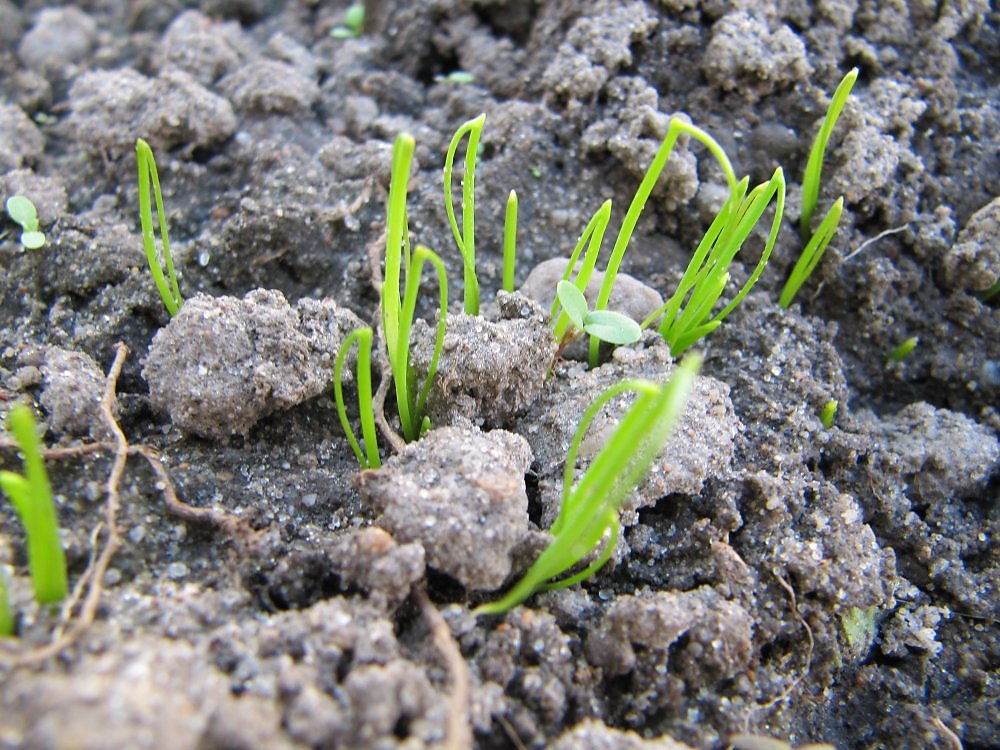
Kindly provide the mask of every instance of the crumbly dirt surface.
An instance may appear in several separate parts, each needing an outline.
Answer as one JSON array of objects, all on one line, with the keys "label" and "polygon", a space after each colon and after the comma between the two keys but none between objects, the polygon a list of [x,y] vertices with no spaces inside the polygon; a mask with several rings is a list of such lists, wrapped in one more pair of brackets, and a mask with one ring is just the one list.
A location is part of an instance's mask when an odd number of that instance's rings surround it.
[{"label": "crumbly dirt surface", "polygon": [[[0,198],[20,193],[34,200],[47,244],[35,252],[19,246],[20,227],[0,215],[0,410],[30,402],[40,419],[74,597],[64,611],[33,603],[23,528],[8,502],[0,500],[0,566],[14,613],[16,637],[0,639],[0,748],[326,749],[723,748],[734,733],[850,748],[995,748],[1000,727],[1000,295],[983,301],[1000,274],[1000,14],[987,2],[630,0],[371,0],[359,38],[333,38],[349,4],[342,0],[84,0],[74,3],[0,0]],[[672,116],[685,116],[720,142],[738,173],[757,185],[781,166],[788,184],[785,225],[758,286],[703,344],[705,363],[682,422],[648,479],[627,502],[612,562],[583,584],[536,595],[503,616],[474,616],[474,606],[497,599],[542,551],[560,498],[564,458],[580,415],[604,387],[623,378],[666,379],[675,362],[655,334],[612,352],[598,369],[557,356],[541,310],[521,296],[500,295],[504,206],[511,188],[518,193],[517,283],[541,262],[568,257],[601,202],[614,201],[600,267]],[[332,358],[351,329],[380,321],[372,259],[382,257],[392,140],[403,130],[416,138],[407,217],[412,240],[438,251],[448,267],[451,327],[431,403],[432,431],[398,455],[381,439],[385,468],[360,475],[331,398]],[[640,219],[621,268],[667,299],[725,195],[725,178],[706,149],[682,137]],[[802,171],[835,84],[854,65],[861,75],[834,131],[823,170],[819,214],[843,194],[845,215],[826,255],[788,311],[775,303],[798,253]],[[484,316],[461,313],[462,263],[442,206],[441,164],[456,127],[485,111],[476,182],[477,264]],[[148,275],[139,229],[134,142],[140,136],[154,147],[185,307],[171,321]],[[419,383],[428,365],[438,288],[425,276],[413,362]],[[598,450],[628,399],[619,399],[595,420],[580,461]],[[758,227],[732,270],[734,286],[752,272],[767,232]],[[0,465],[20,471],[16,446],[2,439]],[[899,363],[887,355],[911,336],[920,343]],[[356,426],[353,354],[345,389]],[[109,374],[121,341],[129,348],[120,373]],[[398,428],[391,389],[384,414]],[[837,401],[829,428],[819,414]]]}]

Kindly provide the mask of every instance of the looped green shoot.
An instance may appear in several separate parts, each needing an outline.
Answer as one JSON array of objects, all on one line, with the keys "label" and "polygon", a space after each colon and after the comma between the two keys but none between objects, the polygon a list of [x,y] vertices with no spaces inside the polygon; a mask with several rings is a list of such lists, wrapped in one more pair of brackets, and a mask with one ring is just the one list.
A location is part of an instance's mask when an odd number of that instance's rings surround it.
[{"label": "looped green shoot", "polygon": [[[183,302],[179,289],[170,251],[166,215],[163,206],[157,170],[152,150],[146,141],[140,138],[136,143],[136,150],[138,170],[138,190],[143,243],[149,267],[159,294],[170,315],[175,316]],[[163,265],[158,258],[151,212],[150,184],[152,184],[154,198],[163,250]]]},{"label": "looped green shoot", "polygon": [[[374,418],[371,380],[371,358],[373,331],[369,326],[356,330],[345,339],[338,352],[334,369],[334,393],[339,418],[346,437],[363,470],[381,467]],[[363,451],[348,419],[343,391],[343,367],[346,356],[355,341],[358,345],[356,377],[360,423],[365,446]]]}]

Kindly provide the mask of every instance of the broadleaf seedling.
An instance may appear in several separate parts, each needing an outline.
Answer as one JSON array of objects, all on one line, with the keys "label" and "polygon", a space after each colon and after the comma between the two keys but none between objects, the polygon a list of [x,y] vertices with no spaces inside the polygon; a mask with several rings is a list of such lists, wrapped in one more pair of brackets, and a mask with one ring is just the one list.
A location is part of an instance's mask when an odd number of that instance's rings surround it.
[{"label": "broadleaf seedling", "polygon": [[40,230],[38,215],[36,208],[30,199],[22,195],[14,195],[7,199],[5,205],[7,213],[14,222],[21,226],[22,230],[19,240],[24,249],[33,250],[41,248],[45,242],[45,235]]},{"label": "broadleaf seedling", "polygon": [[571,321],[573,327],[567,330],[563,337],[564,341],[573,336],[574,331],[594,336],[602,341],[616,345],[624,345],[633,343],[641,337],[641,329],[638,323],[627,316],[617,312],[608,310],[589,310],[585,296],[573,283],[562,279],[557,286],[557,299]]},{"label": "broadleaf seedling", "polygon": [[[179,289],[170,250],[166,216],[163,205],[155,159],[148,143],[141,138],[136,141],[136,150],[138,174],[138,190],[143,243],[150,271],[159,294],[166,308],[171,316],[176,315],[183,302]],[[157,253],[152,214],[152,204],[150,198],[150,185],[152,185],[153,194],[163,252],[162,266]]]},{"label": "broadleaf seedling", "polygon": [[[381,466],[375,427],[371,381],[371,358],[373,331],[369,326],[354,331],[342,344],[335,361],[334,374],[334,391],[338,416],[348,441],[360,464],[362,469],[375,469]],[[356,377],[360,423],[365,446],[363,451],[348,419],[343,391],[343,365],[348,352],[356,340],[358,347]]]},{"label": "broadleaf seedling", "polygon": [[58,522],[50,484],[41,453],[41,443],[35,419],[30,408],[23,404],[14,404],[8,413],[7,428],[13,435],[21,451],[24,469],[24,475],[6,470],[0,472],[0,487],[12,503],[25,529],[29,571],[37,601],[42,604],[57,603],[66,597],[68,589],[66,563],[59,537]]},{"label": "broadleaf seedling", "polygon": [[[646,476],[682,413],[701,364],[701,355],[691,355],[678,365],[667,382],[663,384],[642,380],[622,381],[608,388],[586,410],[570,445],[565,464],[562,500],[557,518],[550,530],[553,540],[517,583],[501,599],[477,607],[474,614],[495,614],[504,612],[522,602],[537,591],[561,588],[584,580],[598,571],[610,558],[618,538],[620,508],[630,494]],[[635,392],[637,397],[605,444],[593,459],[578,483],[573,486],[576,459],[591,422],[610,401],[627,392]],[[599,547],[604,540],[604,549],[582,571],[562,577]]]},{"label": "broadleaf seedling", "polygon": [[329,32],[331,37],[341,39],[355,38],[360,37],[363,32],[366,10],[363,3],[354,3],[348,7],[344,14],[343,23],[335,27]]}]

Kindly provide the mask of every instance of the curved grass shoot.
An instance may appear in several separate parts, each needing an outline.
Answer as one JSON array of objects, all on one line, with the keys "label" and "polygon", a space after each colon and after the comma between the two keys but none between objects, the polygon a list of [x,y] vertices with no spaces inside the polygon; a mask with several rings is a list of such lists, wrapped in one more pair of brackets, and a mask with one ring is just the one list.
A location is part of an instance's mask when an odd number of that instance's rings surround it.
[{"label": "curved grass shoot", "polygon": [[516,254],[516,240],[518,203],[516,191],[511,190],[506,204],[504,228],[503,253],[503,289],[508,292],[514,292]]},{"label": "curved grass shoot", "polygon": [[[387,216],[385,273],[381,297],[383,327],[403,436],[406,441],[415,441],[426,428],[423,412],[428,393],[435,374],[444,338],[447,314],[447,279],[445,266],[438,255],[426,247],[418,246],[410,255],[406,208],[407,185],[414,146],[412,135],[399,134],[394,144]],[[409,357],[410,339],[422,269],[426,262],[431,263],[437,273],[439,284],[439,308],[435,346],[428,373],[422,388],[418,393]],[[400,297],[400,271],[405,271],[404,292]]]},{"label": "curved grass shoot", "polygon": [[855,66],[843,78],[835,91],[822,123],[812,146],[803,177],[802,190],[802,212],[800,218],[800,234],[803,240],[809,236],[811,220],[817,204],[821,171],[827,145],[834,126],[858,77],[859,71]]},{"label": "curved grass shoot", "polygon": [[[454,135],[447,151],[443,173],[444,198],[448,220],[457,245],[463,259],[464,277],[464,309],[468,315],[479,315],[479,287],[475,266],[475,172],[478,147],[486,116],[483,114],[461,125]],[[465,136],[469,137],[466,145],[464,173],[462,180],[462,226],[460,230],[457,222],[452,190],[453,165],[458,147]]]},{"label": "curved grass shoot", "polygon": [[[371,358],[373,331],[369,326],[355,330],[341,345],[334,365],[334,389],[336,405],[340,421],[348,441],[360,464],[362,469],[375,469],[381,466],[375,427],[371,381]],[[360,421],[365,447],[363,452],[348,418],[343,393],[343,366],[347,353],[356,340],[358,347],[356,377]]]},{"label": "curved grass shoot", "polygon": [[[170,315],[175,316],[183,302],[179,289],[170,251],[166,216],[163,206],[157,170],[152,150],[146,141],[140,138],[136,143],[136,150],[138,170],[138,189],[143,242],[149,267],[159,294]],[[154,198],[163,250],[163,266],[158,258],[151,213],[150,184],[152,184]]]},{"label": "curved grass shoot", "polygon": [[21,451],[24,468],[24,475],[9,471],[0,471],[0,486],[10,499],[25,529],[29,569],[36,598],[41,605],[57,603],[66,597],[68,589],[66,563],[59,537],[58,523],[49,480],[41,454],[41,444],[35,419],[30,408],[22,404],[16,404],[9,410],[6,427],[13,435]]},{"label": "curved grass shoot", "polygon": [[[674,371],[669,381],[663,385],[643,380],[624,381],[607,388],[586,411],[571,442],[565,465],[563,491],[559,514],[550,531],[554,539],[516,585],[500,600],[477,607],[474,614],[494,614],[504,612],[522,602],[537,591],[561,588],[584,580],[601,568],[609,559],[617,541],[620,507],[645,476],[671,433],[684,408],[701,364],[701,355],[688,356]],[[610,400],[626,392],[636,392],[637,398],[621,419],[617,428],[592,461],[577,486],[572,486],[576,459],[589,425]],[[597,558],[582,571],[560,578],[595,550],[604,539],[606,545]]]},{"label": "curved grass shoot", "polygon": [[834,235],[839,224],[843,208],[843,197],[840,197],[831,207],[824,219],[803,250],[783,288],[778,302],[781,307],[787,309],[791,304],[795,295],[817,266]]}]

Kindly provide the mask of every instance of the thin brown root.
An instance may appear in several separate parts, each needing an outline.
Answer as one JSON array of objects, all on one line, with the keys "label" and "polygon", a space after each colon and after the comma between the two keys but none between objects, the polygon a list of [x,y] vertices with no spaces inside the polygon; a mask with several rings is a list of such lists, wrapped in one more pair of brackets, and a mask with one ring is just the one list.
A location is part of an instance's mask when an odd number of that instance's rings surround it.
[{"label": "thin brown root", "polygon": [[442,615],[430,600],[424,588],[415,588],[414,594],[430,630],[435,645],[445,660],[451,677],[452,688],[448,703],[448,713],[445,730],[445,738],[442,746],[444,750],[466,750],[472,747],[472,734],[469,717],[470,676],[467,665],[462,655],[459,647]]},{"label": "thin brown root", "polygon": [[954,732],[938,717],[934,717],[931,723],[943,734],[944,734],[952,750],[963,750],[963,746],[961,740],[958,735]]},{"label": "thin brown root", "polygon": [[772,573],[779,584],[789,596],[790,609],[794,618],[805,630],[808,645],[804,660],[804,664],[800,674],[779,694],[765,703],[758,704],[749,712],[744,723],[744,731],[749,733],[749,726],[754,715],[788,699],[797,688],[808,675],[811,664],[815,643],[811,628],[798,610],[796,596],[792,587],[779,573],[776,569],[772,569]]}]

